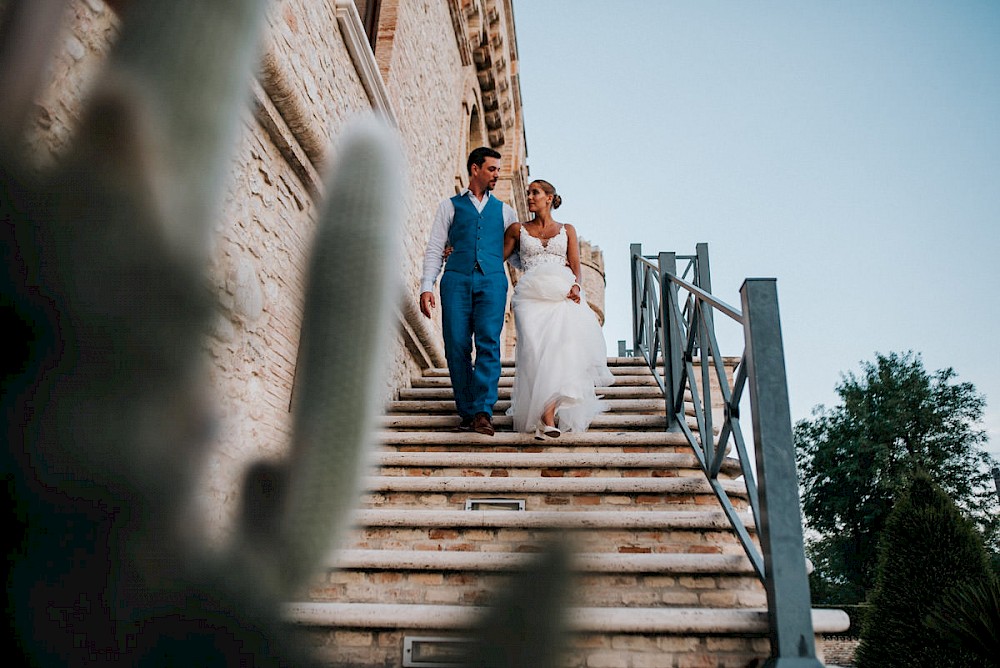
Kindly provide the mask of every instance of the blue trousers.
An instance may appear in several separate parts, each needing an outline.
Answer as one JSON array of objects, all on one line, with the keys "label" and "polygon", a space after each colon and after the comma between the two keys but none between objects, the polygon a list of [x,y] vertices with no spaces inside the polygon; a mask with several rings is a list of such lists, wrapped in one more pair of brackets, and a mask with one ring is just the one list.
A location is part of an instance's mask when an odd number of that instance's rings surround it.
[{"label": "blue trousers", "polygon": [[[477,269],[468,275],[453,271],[445,271],[440,284],[444,346],[458,414],[463,418],[470,418],[480,411],[492,416],[498,395],[498,384],[501,371],[500,340],[506,306],[507,278],[504,272],[485,274]],[[472,357],[473,341],[475,346],[475,361]]]}]

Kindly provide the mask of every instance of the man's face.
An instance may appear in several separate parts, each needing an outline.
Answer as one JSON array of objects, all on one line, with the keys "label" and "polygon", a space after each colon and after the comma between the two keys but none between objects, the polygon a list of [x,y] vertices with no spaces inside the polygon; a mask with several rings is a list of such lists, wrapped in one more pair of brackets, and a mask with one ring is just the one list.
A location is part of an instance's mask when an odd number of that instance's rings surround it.
[{"label": "man's face", "polygon": [[492,190],[495,186],[499,176],[500,168],[500,160],[492,157],[486,157],[482,166],[472,165],[470,177],[470,186],[474,184],[478,185],[480,189],[486,190],[487,189]]}]

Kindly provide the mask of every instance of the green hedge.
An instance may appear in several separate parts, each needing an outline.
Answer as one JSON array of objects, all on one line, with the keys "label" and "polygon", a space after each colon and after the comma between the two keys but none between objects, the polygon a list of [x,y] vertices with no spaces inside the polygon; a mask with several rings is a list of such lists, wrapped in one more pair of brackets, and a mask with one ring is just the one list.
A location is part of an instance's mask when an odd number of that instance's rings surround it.
[{"label": "green hedge", "polygon": [[989,580],[992,576],[986,552],[976,529],[960,512],[948,496],[924,474],[917,473],[889,516],[880,544],[880,556],[876,585],[870,600],[870,608],[861,628],[861,642],[855,655],[858,668],[911,668],[918,665],[939,668],[973,668],[997,665],[955,644],[948,634],[927,624],[927,616],[940,606],[945,595],[955,586]]}]

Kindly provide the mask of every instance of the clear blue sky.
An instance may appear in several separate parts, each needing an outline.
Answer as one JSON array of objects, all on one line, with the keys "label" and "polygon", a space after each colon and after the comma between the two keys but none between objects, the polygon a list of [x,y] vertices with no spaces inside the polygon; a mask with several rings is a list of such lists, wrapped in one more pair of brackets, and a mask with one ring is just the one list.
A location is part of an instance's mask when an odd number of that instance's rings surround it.
[{"label": "clear blue sky", "polygon": [[727,1],[699,0],[514,0],[530,175],[553,182],[565,199],[556,216],[603,250],[607,272],[606,339],[613,354],[619,339],[630,339],[628,248],[635,241],[649,254],[665,250],[691,254],[697,242],[708,242],[715,294],[737,307],[744,277],[777,278],[793,419],[808,417],[814,405],[838,403],[834,388],[843,372],[854,371],[878,352],[918,351],[929,370],[951,367],[987,397],[988,450],[1000,461],[1000,47],[1000,2],[952,0]]}]

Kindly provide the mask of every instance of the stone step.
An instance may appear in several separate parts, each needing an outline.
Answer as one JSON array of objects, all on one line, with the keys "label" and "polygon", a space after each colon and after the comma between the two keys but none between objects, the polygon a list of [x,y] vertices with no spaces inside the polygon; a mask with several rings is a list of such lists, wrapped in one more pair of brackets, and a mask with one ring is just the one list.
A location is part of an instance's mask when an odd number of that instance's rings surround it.
[{"label": "stone step", "polygon": [[[540,474],[544,471],[570,471],[574,475],[590,475],[589,469],[594,469],[600,475],[612,475],[627,476],[636,469],[644,475],[654,475],[671,471],[690,471],[697,475],[702,475],[696,456],[685,453],[610,453],[564,452],[531,453],[521,452],[506,453],[500,461],[495,453],[463,452],[398,452],[382,451],[375,454],[375,462],[382,470],[383,474],[404,469],[416,469],[419,474],[432,474],[427,469],[435,468],[444,473],[458,469],[493,470],[499,467],[506,469],[525,469]],[[741,474],[738,459],[727,457],[722,466],[722,474],[734,476]]]},{"label": "stone step", "polygon": [[[586,445],[590,446],[611,445],[638,446],[677,446],[687,448],[688,443],[684,433],[663,431],[641,432],[621,430],[612,432],[566,432],[558,438],[538,442],[531,434],[507,431],[497,431],[493,437],[484,437],[476,433],[452,431],[451,427],[458,424],[457,418],[452,418],[448,423],[448,430],[431,432],[382,430],[376,436],[380,443],[395,444],[435,443],[457,445],[487,445],[494,444],[538,446],[542,444],[556,446]],[[441,423],[446,420],[438,419]]]},{"label": "stone step", "polygon": [[650,431],[630,431],[566,433],[555,439],[537,440],[530,434],[498,430],[492,438],[473,433],[453,431],[399,431],[383,430],[377,434],[377,440],[384,448],[403,451],[477,452],[504,454],[521,453],[586,452],[619,453],[644,453],[675,452],[690,453],[690,447],[685,436],[680,432]]},{"label": "stone step", "polygon": [[[645,360],[638,358],[608,358],[607,363],[609,370],[613,375],[643,375],[652,373]],[[450,375],[447,367],[432,367],[422,371],[424,376],[436,376],[441,377]],[[501,375],[506,376],[514,375],[516,367],[514,360],[502,360]],[[723,357],[723,364],[732,370],[740,360],[736,357]],[[700,373],[701,366],[700,359],[696,357],[693,362],[695,372]],[[656,367],[657,373],[662,375],[663,371],[662,361]],[[714,373],[714,364],[710,363],[709,368]]]},{"label": "stone step", "polygon": [[[628,413],[618,414],[603,413],[595,416],[587,433],[626,430],[650,430],[663,431],[666,427],[666,418],[662,415],[640,415]],[[454,415],[421,415],[391,414],[380,417],[380,425],[382,429],[417,430],[448,430],[457,426],[459,419]],[[493,417],[493,425],[498,432],[505,431],[509,432],[512,428],[512,417],[496,413]],[[695,418],[688,416],[687,422],[692,431],[696,431],[698,427]],[[466,436],[485,438],[480,435],[469,431]],[[532,434],[523,434],[526,438],[533,439]],[[608,438],[606,432],[603,437]]]},{"label": "stone step", "polygon": [[[561,494],[647,495],[652,496],[714,494],[705,477],[544,477],[480,477],[432,475],[428,476],[381,476],[367,477],[365,488],[370,492],[400,492],[522,495],[523,494]],[[730,497],[747,497],[747,491],[742,481],[720,480],[721,486]]]},{"label": "stone step", "polygon": [[[568,626],[571,633],[558,665],[576,668],[632,668],[676,666],[693,667],[699,666],[740,667],[755,665],[769,655],[766,609],[639,608],[575,607],[567,611]],[[327,666],[345,668],[365,665],[398,666],[425,651],[430,658],[439,652],[447,658],[469,638],[469,629],[486,613],[483,606],[372,603],[298,602],[285,606],[285,615],[305,642],[311,645]],[[845,612],[815,609],[810,612],[816,633],[835,634],[844,632],[850,624]]]},{"label": "stone step", "polygon": [[[568,616],[571,630],[578,632],[605,633],[681,635],[693,634],[722,635],[767,634],[767,609],[644,608],[624,608],[590,607],[569,609]],[[473,606],[385,604],[358,604],[327,602],[294,602],[285,607],[287,618],[294,623],[316,627],[445,630],[468,629],[477,617],[485,612],[484,608]],[[840,610],[812,609],[814,632],[831,634],[846,631],[849,625],[848,614]]]},{"label": "stone step", "polygon": [[[415,509],[464,510],[470,503],[479,508],[499,506],[508,508],[513,504],[522,504],[525,511],[551,511],[571,513],[583,510],[590,512],[614,510],[619,511],[655,512],[668,511],[700,511],[706,508],[718,507],[718,501],[715,496],[704,494],[673,495],[650,493],[593,494],[568,492],[562,493],[501,492],[492,494],[484,493],[417,491],[368,492],[360,499],[361,507],[372,509],[385,509],[400,510]],[[749,506],[745,498],[730,496],[730,502],[737,512],[745,512]]]},{"label": "stone step", "polygon": [[[389,402],[385,409],[389,413],[397,414],[414,413],[455,415],[455,402],[451,399],[443,400],[434,400],[422,399],[413,401],[402,400]],[[656,399],[622,399],[605,397],[609,412],[618,413],[653,414],[665,415],[665,402],[662,398]],[[503,415],[509,407],[511,402],[506,399],[500,399],[494,406],[494,413]],[[692,406],[687,409],[687,415],[694,415]]]},{"label": "stone step", "polygon": [[[545,538],[556,533],[573,545],[576,551],[615,554],[641,554],[742,555],[745,551],[729,527],[706,528],[694,526],[661,526],[655,520],[634,526],[617,526],[611,521],[592,527],[585,526],[587,518],[573,519],[577,515],[594,515],[603,511],[586,510],[586,505],[582,511],[519,511],[523,515],[547,512],[565,517],[572,527],[555,529],[544,522],[533,522],[529,517],[529,525],[524,527],[511,523],[506,526],[415,526],[432,522],[409,522],[410,526],[370,526],[354,531],[343,544],[348,549],[382,549],[439,552],[469,552],[476,553],[499,552],[516,553],[537,551]],[[669,511],[627,511],[653,518],[656,513]],[[387,512],[405,512],[395,509]],[[626,521],[617,523],[636,524]]]},{"label": "stone step", "polygon": [[[606,399],[655,399],[664,402],[662,392],[656,385],[644,386],[635,386],[631,387],[614,385],[614,386],[600,388],[599,393]],[[405,401],[439,400],[453,401],[453,390],[449,385],[436,387],[417,387],[399,390],[399,399]],[[510,400],[511,386],[500,387],[498,393],[501,400]]]},{"label": "stone step", "polygon": [[[575,603],[582,605],[659,607],[701,605],[707,607],[753,607],[766,605],[766,595],[746,556],[741,554],[651,554],[578,553],[571,555],[570,567],[574,577]],[[376,603],[391,600],[398,603],[446,603],[479,604],[488,601],[491,593],[503,589],[509,574],[527,567],[530,555],[513,553],[388,550],[345,550],[333,556],[328,574],[312,590],[312,599]]]},{"label": "stone step", "polygon": [[[751,573],[703,574],[624,573],[599,570],[571,575],[572,602],[576,605],[611,607],[645,607],[660,608],[698,605],[709,608],[731,607],[741,608],[766,606],[766,593],[756,575]],[[354,603],[382,603],[387,601],[412,604],[451,604],[478,605],[488,603],[494,594],[508,584],[509,572],[473,568],[463,571],[342,569],[330,572],[323,582],[314,585],[311,594],[312,600],[347,601]]]},{"label": "stone step", "polygon": [[[581,511],[577,512],[486,510],[468,511],[405,509],[363,509],[355,511],[354,521],[356,527],[489,528],[587,530],[604,529],[701,530],[730,530],[730,524],[722,511]],[[748,530],[753,532],[753,518],[745,512],[741,517]]]},{"label": "stone step", "polygon": [[[644,365],[609,365],[609,371],[616,376],[643,376],[651,373],[650,369]],[[447,368],[434,367],[423,370],[422,374],[424,378],[441,377],[449,377],[449,372]],[[515,374],[515,369],[513,365],[504,365],[501,370],[501,377],[513,377]],[[662,374],[662,366],[658,369]]]},{"label": "stone step", "polygon": [[[607,357],[607,363],[609,368],[616,367],[641,367],[648,370],[648,362],[642,357]],[[738,356],[723,356],[721,359],[724,365],[730,369],[734,369],[742,359]],[[695,355],[692,359],[692,363],[696,371],[701,369],[701,356]],[[663,358],[659,357],[656,365],[658,369],[662,371],[663,367]],[[514,360],[503,360],[503,366],[515,366]],[[709,367],[714,369],[714,362],[712,357],[708,357]]]},{"label": "stone step", "polygon": [[[622,387],[658,387],[655,378],[647,373],[646,375],[632,375],[616,376],[613,386]],[[451,387],[451,379],[446,376],[424,376],[413,379],[412,388],[434,388]],[[513,386],[514,379],[512,375],[500,377],[498,385],[501,388]],[[597,394],[602,394],[604,387],[596,388]]]},{"label": "stone step", "polygon": [[[522,569],[530,562],[531,554],[488,552],[462,552],[387,550],[342,550],[331,556],[330,567],[337,570],[433,571],[437,572],[460,571],[504,572]],[[710,574],[754,575],[753,568],[746,556],[741,554],[652,554],[576,553],[571,556],[572,571],[580,573],[641,574],[679,575]]]},{"label": "stone step", "polygon": [[[645,358],[640,355],[627,357],[609,356],[607,360],[608,367],[617,366],[646,366],[647,362]],[[741,358],[738,356],[723,356],[722,359],[727,366],[734,367],[738,364]],[[502,367],[515,367],[515,360],[512,358],[506,358],[502,360]],[[701,362],[701,357],[696,355],[692,361],[697,367]],[[663,361],[662,355],[656,359],[658,366],[662,367]],[[708,357],[710,363],[712,358]]]}]

